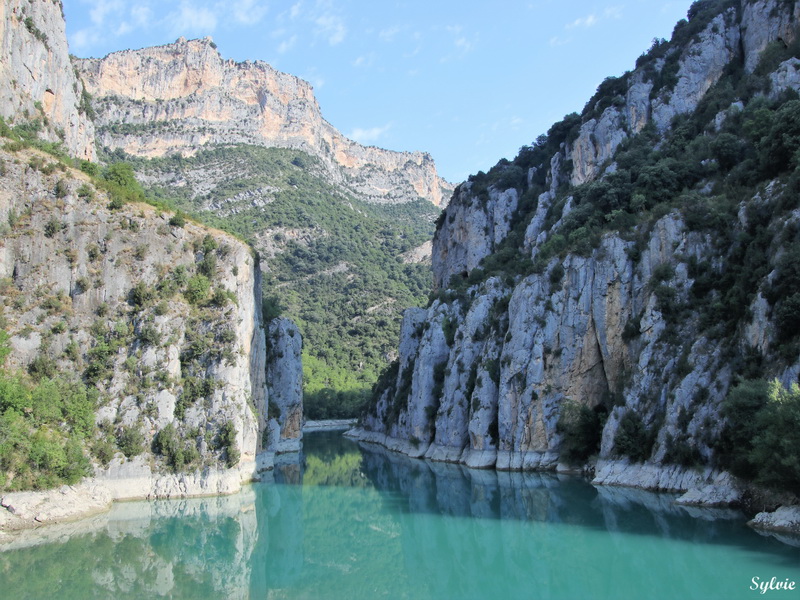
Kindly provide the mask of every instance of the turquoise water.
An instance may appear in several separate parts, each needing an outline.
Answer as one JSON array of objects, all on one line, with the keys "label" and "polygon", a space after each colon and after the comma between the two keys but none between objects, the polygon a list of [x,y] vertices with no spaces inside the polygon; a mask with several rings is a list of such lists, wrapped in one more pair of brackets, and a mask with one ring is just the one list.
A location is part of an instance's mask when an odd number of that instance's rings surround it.
[{"label": "turquoise water", "polygon": [[594,488],[581,480],[536,474],[471,471],[455,465],[425,462],[360,448],[337,434],[320,432],[306,435],[304,465],[287,463],[275,469],[273,482],[259,483],[232,497],[176,501],[119,503],[110,513],[75,524],[43,529],[0,550],[0,598],[333,598],[488,599],[697,598],[800,598],[800,591],[771,590],[763,594],[751,589],[752,578],[800,581],[800,549],[751,531],[737,513],[674,507],[672,497],[616,488]]}]

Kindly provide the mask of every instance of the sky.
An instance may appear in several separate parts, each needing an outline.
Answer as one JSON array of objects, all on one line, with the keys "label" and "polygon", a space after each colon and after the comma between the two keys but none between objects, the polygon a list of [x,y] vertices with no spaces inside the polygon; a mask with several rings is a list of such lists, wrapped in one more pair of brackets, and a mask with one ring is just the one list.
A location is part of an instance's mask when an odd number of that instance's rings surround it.
[{"label": "sky", "polygon": [[691,0],[508,0],[504,2],[469,0],[64,0],[70,53],[80,57],[101,57],[113,51],[171,43],[181,36],[191,39],[211,35],[223,57],[238,61],[263,60],[281,70],[311,82],[325,119],[347,136],[362,143],[399,151],[423,151],[431,154],[442,177],[456,184],[479,170],[488,170],[501,158],[513,159],[522,145],[529,144],[567,113],[580,111],[605,76],[617,76],[634,67],[635,59],[649,48],[654,38],[669,38],[676,21],[685,17]]}]

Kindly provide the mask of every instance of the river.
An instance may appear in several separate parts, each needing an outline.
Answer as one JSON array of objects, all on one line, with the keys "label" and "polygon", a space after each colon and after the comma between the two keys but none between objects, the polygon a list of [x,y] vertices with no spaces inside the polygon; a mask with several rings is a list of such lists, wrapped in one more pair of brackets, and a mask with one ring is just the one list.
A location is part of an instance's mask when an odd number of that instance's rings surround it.
[{"label": "river", "polygon": [[677,507],[673,496],[612,487],[593,487],[581,479],[543,474],[467,470],[462,466],[416,460],[357,445],[333,431],[306,434],[304,456],[286,459],[267,480],[229,497],[115,504],[110,512],[76,523],[42,528],[0,548],[0,595],[4,598],[303,598],[516,599],[673,598],[677,599],[800,598],[800,591],[770,590],[762,595],[753,582],[795,582],[800,587],[800,548],[749,529],[736,511]]}]

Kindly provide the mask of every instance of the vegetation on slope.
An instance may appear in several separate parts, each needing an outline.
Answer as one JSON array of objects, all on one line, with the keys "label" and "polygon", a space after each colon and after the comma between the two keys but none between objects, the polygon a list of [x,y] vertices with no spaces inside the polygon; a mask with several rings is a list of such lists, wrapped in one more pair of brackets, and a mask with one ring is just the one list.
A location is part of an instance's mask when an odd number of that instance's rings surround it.
[{"label": "vegetation on slope", "polygon": [[282,312],[297,323],[304,338],[304,411],[309,419],[357,416],[378,374],[388,363],[399,334],[400,313],[405,307],[423,304],[430,286],[429,266],[403,263],[401,255],[431,238],[437,209],[427,201],[390,205],[367,204],[343,193],[334,183],[326,181],[316,159],[300,151],[249,146],[208,148],[191,158],[173,156],[150,160],[133,158],[117,152],[108,157],[112,160],[127,160],[148,184],[147,196],[201,221],[234,234],[250,243],[263,257],[266,270],[263,287],[265,316],[274,317]]}]

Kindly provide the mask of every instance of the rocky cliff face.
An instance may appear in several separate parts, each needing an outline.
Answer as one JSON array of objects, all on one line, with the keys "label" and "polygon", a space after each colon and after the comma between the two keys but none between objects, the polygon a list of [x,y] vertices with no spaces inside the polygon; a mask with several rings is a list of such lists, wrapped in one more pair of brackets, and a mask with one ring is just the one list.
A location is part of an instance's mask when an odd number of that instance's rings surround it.
[{"label": "rocky cliff face", "polygon": [[438,176],[431,156],[423,153],[394,152],[361,145],[346,138],[323,119],[311,86],[303,80],[278,71],[262,61],[239,63],[222,58],[210,38],[188,41],[181,37],[172,45],[113,53],[102,59],[75,60],[75,65],[95,99],[93,105],[97,111],[98,143],[111,149],[121,149],[134,156],[155,157],[177,152],[191,156],[200,148],[221,144],[250,144],[301,149],[321,159],[333,179],[367,201],[382,203],[406,202],[422,198],[439,206],[453,188]]},{"label": "rocky cliff face", "polygon": [[[581,116],[571,115],[512,163],[507,161],[459,186],[438,225],[433,245],[433,273],[438,296],[427,309],[408,309],[403,322],[398,363],[381,380],[371,410],[363,417],[361,437],[407,454],[504,470],[555,469],[567,461],[570,416],[580,412],[598,424],[596,481],[678,491],[721,480],[716,454],[722,429],[721,404],[753,355],[763,377],[778,377],[786,386],[800,375],[800,362],[778,320],[782,299],[774,286],[787,272],[782,256],[793,251],[800,214],[789,199],[793,183],[771,176],[742,196],[727,197],[725,156],[717,151],[692,164],[709,169],[679,178],[680,155],[695,152],[686,128],[696,127],[711,137],[745,108],[734,93],[724,92],[734,79],[760,88],[748,101],[781,110],[766,100],[800,88],[784,74],[797,59],[778,54],[797,40],[798,2],[718,2],[719,13],[695,15],[677,26],[671,43],[657,44],[637,62],[638,70],[603,83]],[[753,237],[764,235],[757,271],[737,271]],[[708,221],[727,202],[725,225]],[[735,273],[743,280],[728,288],[717,282]]]},{"label": "rocky cliff face", "polygon": [[[0,217],[5,229],[0,252],[0,272],[11,350],[6,367],[29,368],[32,362],[49,371],[80,375],[100,392],[95,421],[100,429],[94,444],[97,476],[115,497],[159,497],[230,492],[255,475],[255,460],[262,438],[268,408],[267,373],[279,373],[282,380],[300,377],[298,341],[283,341],[287,323],[272,324],[276,344],[289,350],[268,360],[261,314],[261,274],[256,257],[247,246],[226,234],[191,223],[170,224],[170,216],[144,204],[128,204],[116,209],[84,174],[53,163],[50,156],[32,150],[0,154],[3,167],[0,182]],[[275,395],[280,407],[303,413],[298,386]],[[286,425],[282,434],[289,444],[299,438],[299,428]]]},{"label": "rocky cliff face", "polygon": [[70,155],[89,160],[95,159],[94,138],[94,124],[86,113],[90,109],[81,79],[74,72],[68,52],[64,21],[60,1],[40,0],[3,0],[0,4],[0,54],[4,58],[0,64],[0,115],[11,124],[18,125],[38,121],[41,128],[40,136],[52,142],[62,142]]}]

